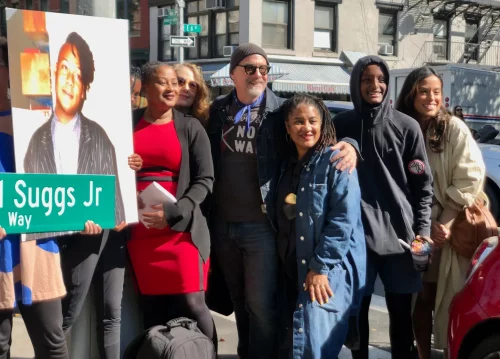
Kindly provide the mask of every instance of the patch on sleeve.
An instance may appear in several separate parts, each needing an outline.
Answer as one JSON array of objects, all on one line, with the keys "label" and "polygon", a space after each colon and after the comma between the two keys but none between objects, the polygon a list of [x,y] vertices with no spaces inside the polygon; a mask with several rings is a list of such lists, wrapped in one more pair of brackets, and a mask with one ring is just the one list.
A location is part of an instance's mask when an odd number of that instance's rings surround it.
[{"label": "patch on sleeve", "polygon": [[419,160],[416,159],[411,161],[408,166],[408,171],[409,169],[410,173],[417,175],[422,175],[424,172],[425,168],[425,164],[423,161]]}]

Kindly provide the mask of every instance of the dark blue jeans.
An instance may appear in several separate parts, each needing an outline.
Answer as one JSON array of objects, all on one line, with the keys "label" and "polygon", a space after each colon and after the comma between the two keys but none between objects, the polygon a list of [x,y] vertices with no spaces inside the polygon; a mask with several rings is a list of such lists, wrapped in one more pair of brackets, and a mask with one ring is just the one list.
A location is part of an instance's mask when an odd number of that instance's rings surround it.
[{"label": "dark blue jeans", "polygon": [[212,241],[213,248],[216,252],[218,260],[226,281],[233,301],[239,339],[238,348],[238,354],[241,359],[274,359],[277,355],[278,312],[277,308],[278,272],[278,261],[276,235],[268,220],[260,222],[226,223],[217,223]]}]

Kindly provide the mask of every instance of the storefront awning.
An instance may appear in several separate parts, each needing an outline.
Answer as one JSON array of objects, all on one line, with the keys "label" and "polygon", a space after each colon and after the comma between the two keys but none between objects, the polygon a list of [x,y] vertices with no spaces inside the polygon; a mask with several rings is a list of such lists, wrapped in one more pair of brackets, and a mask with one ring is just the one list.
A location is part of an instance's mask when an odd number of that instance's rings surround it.
[{"label": "storefront awning", "polygon": [[205,63],[200,65],[203,76],[205,81],[209,82],[212,75],[213,75],[222,68],[227,65],[227,61],[222,63]]},{"label": "storefront awning", "polygon": [[367,54],[362,52],[350,51],[342,51],[341,55],[340,55],[339,59],[345,63],[347,67],[354,67],[355,63],[361,58],[367,56]]},{"label": "storefront awning", "polygon": [[[231,78],[230,79],[230,74],[229,69],[230,65],[229,64],[224,67],[215,73],[210,77],[211,85],[214,87],[233,86],[233,82]],[[272,82],[288,74],[288,72],[282,70],[281,67],[276,66],[276,64],[271,63],[271,68],[268,74],[268,82]]]},{"label": "storefront awning", "polygon": [[288,74],[278,80],[273,82],[272,87],[273,91],[280,92],[286,92],[295,93],[300,92],[322,94],[337,94],[346,95],[350,94],[349,85],[350,75],[344,67],[328,65],[278,63],[279,67]]}]

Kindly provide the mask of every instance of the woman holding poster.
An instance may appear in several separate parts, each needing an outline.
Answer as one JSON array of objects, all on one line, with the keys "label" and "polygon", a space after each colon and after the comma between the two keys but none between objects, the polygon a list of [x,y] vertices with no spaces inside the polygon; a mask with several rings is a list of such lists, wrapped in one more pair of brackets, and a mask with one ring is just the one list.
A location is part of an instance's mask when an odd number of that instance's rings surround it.
[{"label": "woman holding poster", "polygon": [[199,207],[212,188],[214,176],[209,143],[206,133],[199,121],[174,109],[179,97],[179,82],[174,69],[166,64],[155,62],[144,65],[142,77],[143,90],[149,106],[134,113],[134,140],[135,152],[143,158],[143,168],[137,173],[137,188],[140,193],[154,181],[176,197],[177,202],[154,206],[145,211],[143,221],[132,228],[132,238],[127,245],[141,295],[142,307],[145,328],[164,324],[172,318],[187,317],[196,320],[201,331],[217,345],[216,333],[211,314],[205,303],[205,293],[209,263],[210,242],[207,223]]}]

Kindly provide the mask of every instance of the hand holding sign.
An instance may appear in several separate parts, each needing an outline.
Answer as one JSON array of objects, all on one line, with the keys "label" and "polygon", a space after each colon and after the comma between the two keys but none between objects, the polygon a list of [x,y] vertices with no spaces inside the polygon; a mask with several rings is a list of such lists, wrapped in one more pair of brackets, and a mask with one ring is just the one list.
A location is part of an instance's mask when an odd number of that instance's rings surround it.
[{"label": "hand holding sign", "polygon": [[96,235],[101,233],[102,232],[102,228],[97,224],[90,220],[85,223],[85,227],[81,234],[90,235]]},{"label": "hand holding sign", "polygon": [[142,167],[143,163],[143,161],[140,155],[134,153],[134,154],[128,157],[128,163],[130,168],[135,171],[139,171]]},{"label": "hand holding sign", "polygon": [[0,228],[0,240],[2,240],[6,235],[6,233],[5,228],[4,230],[1,226]]}]

